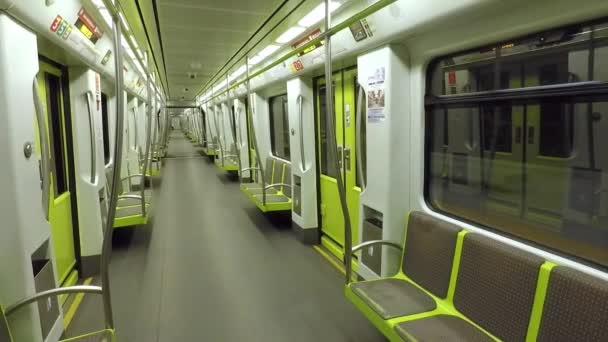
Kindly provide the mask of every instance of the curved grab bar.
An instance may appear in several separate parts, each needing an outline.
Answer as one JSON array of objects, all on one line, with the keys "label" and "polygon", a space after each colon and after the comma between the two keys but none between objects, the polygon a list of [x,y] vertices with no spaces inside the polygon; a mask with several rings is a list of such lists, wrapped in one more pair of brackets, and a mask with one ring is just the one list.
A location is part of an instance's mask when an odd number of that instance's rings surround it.
[{"label": "curved grab bar", "polygon": [[47,131],[44,118],[42,100],[41,101],[38,85],[37,78],[35,75],[33,82],[33,86],[32,88],[33,92],[34,104],[38,128],[39,133],[41,154],[40,171],[42,194],[42,202],[43,212],[47,221],[49,218],[50,188],[50,162]]},{"label": "curved grab bar", "polygon": [[[388,240],[371,240],[359,244],[351,248],[350,254],[353,254],[361,249],[377,245],[384,245],[395,248],[400,251],[403,251],[403,246],[396,242]],[[346,275],[346,283],[350,283],[352,275],[352,269],[347,267],[345,277]]]},{"label": "curved grab bar", "polygon": [[358,152],[358,156],[356,156],[357,176],[360,182],[361,186],[361,190],[365,190],[366,186],[366,181],[364,176],[363,165],[363,153],[361,145],[361,138],[362,116],[363,109],[362,106],[362,100],[365,95],[363,87],[359,85],[359,90],[357,100],[356,125],[355,137],[356,147]]},{"label": "curved grab bar", "polygon": [[91,166],[90,183],[94,185],[96,178],[96,138],[93,113],[92,109],[91,100],[92,96],[93,98],[93,93],[90,90],[85,93],[89,120],[90,146],[91,160]]},{"label": "curved grab bar", "polygon": [[292,188],[291,184],[283,183],[272,183],[274,184],[270,184],[264,187],[264,189],[268,189],[274,187],[279,186]]},{"label": "curved grab bar", "polygon": [[102,288],[98,286],[82,285],[72,286],[52,289],[37,293],[35,295],[22,299],[19,301],[6,308],[5,312],[5,316],[8,316],[14,312],[27,305],[37,301],[43,299],[50,297],[54,297],[65,294],[83,293],[87,293],[102,294],[103,292]]},{"label": "curved grab bar", "polygon": [[306,166],[305,154],[304,145],[304,140],[303,117],[303,104],[304,98],[301,94],[297,96],[298,107],[299,125],[300,147],[301,161],[300,159],[302,173],[307,171]]}]

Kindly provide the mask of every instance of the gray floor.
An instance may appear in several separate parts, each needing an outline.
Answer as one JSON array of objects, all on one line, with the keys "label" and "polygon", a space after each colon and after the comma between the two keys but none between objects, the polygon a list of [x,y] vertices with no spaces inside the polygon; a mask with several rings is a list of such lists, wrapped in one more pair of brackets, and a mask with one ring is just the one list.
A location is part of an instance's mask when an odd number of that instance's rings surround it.
[{"label": "gray floor", "polygon": [[[298,242],[289,227],[289,217],[270,218],[260,213],[238,189],[238,182],[231,180],[207,159],[199,156],[190,142],[179,132],[173,132],[169,155],[154,191],[152,222],[147,226],[115,232],[111,269],[114,315],[119,342],[192,341],[385,341],[381,334],[343,297],[343,277],[310,247]],[[87,295],[68,333],[72,336],[102,325],[101,301],[91,295]]]}]

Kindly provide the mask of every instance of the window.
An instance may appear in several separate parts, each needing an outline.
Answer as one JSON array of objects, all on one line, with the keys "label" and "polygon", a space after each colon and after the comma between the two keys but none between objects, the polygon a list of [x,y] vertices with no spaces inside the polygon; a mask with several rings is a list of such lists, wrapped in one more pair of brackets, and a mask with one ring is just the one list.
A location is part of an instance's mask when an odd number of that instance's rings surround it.
[{"label": "window", "polygon": [[104,159],[106,165],[110,162],[110,144],[109,129],[108,106],[107,95],[104,93],[102,93],[101,96],[102,121],[103,131],[104,153]]},{"label": "window", "polygon": [[61,81],[59,77],[46,72],[45,76],[47,99],[47,109],[49,124],[51,150],[54,170],[53,175],[55,194],[56,197],[68,191],[68,184],[66,167],[67,163],[65,152],[65,140],[63,116],[63,108],[61,102],[62,98],[61,89]]},{"label": "window", "polygon": [[[366,161],[366,133],[367,113],[365,112],[367,107],[367,99],[364,95],[361,100],[361,110],[363,111],[361,114],[361,127],[360,136],[361,140],[360,145],[361,150],[356,149],[356,160],[361,157],[361,162],[363,174],[356,177],[356,184],[359,188],[362,186],[361,182],[361,178],[365,181],[367,180]],[[355,93],[356,99],[358,99],[360,86],[355,76]],[[355,105],[355,113],[357,113],[359,109],[358,106],[358,100],[356,100]],[[355,128],[357,124],[357,115],[355,115]],[[356,173],[360,172],[357,168]]]},{"label": "window", "polygon": [[430,66],[427,77],[425,195],[427,202],[436,210],[592,263],[608,267],[608,185],[608,155],[602,151],[608,141],[608,24],[574,26],[545,32],[471,51],[437,59]]},{"label": "window", "polygon": [[287,102],[287,94],[285,94],[269,98],[270,116],[270,125],[271,147],[273,155],[286,160],[290,160],[289,129]]},{"label": "window", "polygon": [[[324,85],[319,87],[319,91],[317,96],[319,103],[318,102],[319,109],[319,120],[321,164],[321,173],[336,179],[338,172],[335,160],[332,156],[329,146],[329,139],[328,132],[330,128],[327,118],[326,91],[326,86]],[[335,92],[333,92],[334,98],[334,104],[335,102]],[[334,90],[335,90],[335,86],[332,85]]]}]

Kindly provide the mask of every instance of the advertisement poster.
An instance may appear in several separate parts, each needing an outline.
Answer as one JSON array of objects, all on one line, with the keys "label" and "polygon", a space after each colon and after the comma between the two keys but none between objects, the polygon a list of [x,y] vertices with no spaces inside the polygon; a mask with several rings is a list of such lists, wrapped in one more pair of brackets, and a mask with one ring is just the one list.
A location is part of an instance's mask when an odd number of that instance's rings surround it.
[{"label": "advertisement poster", "polygon": [[384,121],[386,117],[385,104],[385,89],[384,85],[385,81],[385,67],[377,68],[373,75],[368,78],[367,110],[367,114],[368,122],[372,123]]}]

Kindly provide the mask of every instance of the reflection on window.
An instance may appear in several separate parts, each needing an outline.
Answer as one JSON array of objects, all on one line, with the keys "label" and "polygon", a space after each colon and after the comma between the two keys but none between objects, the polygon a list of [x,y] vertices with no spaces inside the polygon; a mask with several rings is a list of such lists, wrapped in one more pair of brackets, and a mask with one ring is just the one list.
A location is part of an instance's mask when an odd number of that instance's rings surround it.
[{"label": "reflection on window", "polygon": [[58,196],[68,191],[67,166],[67,162],[65,152],[65,142],[63,113],[61,83],[61,78],[49,73],[45,73],[45,77],[47,101],[47,109],[49,125],[51,150],[53,163],[53,176],[55,195]]},{"label": "reflection on window", "polygon": [[290,160],[289,129],[287,102],[287,94],[273,97],[269,99],[270,113],[271,148],[273,155],[283,159]]},{"label": "reflection on window", "polygon": [[[355,113],[359,110],[363,111],[361,114],[361,126],[360,135],[355,135],[355,137],[361,139],[360,146],[361,150],[356,149],[356,156],[355,156],[357,163],[360,157],[363,171],[363,175],[357,175],[356,180],[356,185],[361,188],[361,177],[365,181],[367,180],[367,176],[366,151],[366,133],[367,115],[366,111],[367,107],[367,97],[363,95],[361,103],[361,109],[358,108],[358,99],[355,103]],[[355,94],[358,98],[359,94],[360,85],[355,77]],[[355,114],[355,128],[357,124],[357,117]],[[356,174],[360,170],[356,169]]]},{"label": "reflection on window", "polygon": [[[426,199],[432,207],[447,214],[480,224],[519,238],[608,267],[608,155],[604,152],[608,142],[608,83],[608,61],[606,48],[608,32],[598,31],[601,26],[584,26],[557,30],[463,54],[440,59],[430,66],[428,77],[428,97],[426,111]],[[599,81],[592,92],[576,82]],[[548,94],[558,84],[562,84],[559,96]],[[487,90],[518,89],[517,92],[487,92]],[[469,93],[475,97],[442,96]]]},{"label": "reflection on window", "polygon": [[[319,110],[320,145],[321,161],[321,173],[328,176],[335,178],[338,172],[335,163],[335,158],[331,158],[331,153],[329,148],[328,131],[330,129],[328,120],[327,119],[326,92],[326,86],[324,85],[319,88],[318,97],[317,95]],[[335,100],[335,92],[333,92],[334,96],[334,102]]]},{"label": "reflection on window", "polygon": [[104,93],[102,93],[101,96],[102,121],[104,148],[104,160],[106,164],[110,162],[110,148],[109,125],[107,95]]}]

